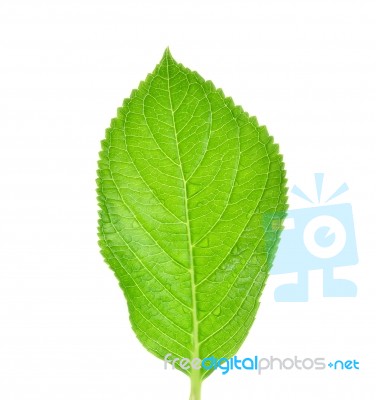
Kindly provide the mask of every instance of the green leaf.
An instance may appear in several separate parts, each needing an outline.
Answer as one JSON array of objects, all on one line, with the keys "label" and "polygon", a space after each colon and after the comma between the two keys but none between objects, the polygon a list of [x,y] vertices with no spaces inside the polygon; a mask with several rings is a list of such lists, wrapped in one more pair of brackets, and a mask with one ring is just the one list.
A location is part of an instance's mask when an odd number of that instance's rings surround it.
[{"label": "green leaf", "polygon": [[[160,63],[117,112],[102,144],[98,174],[98,188],[100,209],[99,234],[102,254],[118,279],[127,300],[132,327],[141,343],[152,353],[162,359],[168,354],[173,358],[203,359],[210,356],[231,358],[245,339],[255,318],[261,293],[265,284],[277,246],[281,229],[274,229],[275,220],[284,219],[286,208],[286,183],[284,167],[278,147],[266,130],[212,84],[176,62],[167,49]],[[175,366],[192,377],[192,399],[199,399],[200,384],[212,371],[185,369]]]}]

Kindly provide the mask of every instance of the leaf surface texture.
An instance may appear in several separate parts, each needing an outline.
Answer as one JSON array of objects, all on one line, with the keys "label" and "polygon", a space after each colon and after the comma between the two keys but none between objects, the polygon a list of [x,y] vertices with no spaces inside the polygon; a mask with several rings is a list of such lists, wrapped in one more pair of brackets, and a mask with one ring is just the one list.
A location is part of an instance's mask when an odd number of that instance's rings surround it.
[{"label": "leaf surface texture", "polygon": [[[286,209],[286,182],[283,162],[278,147],[266,130],[212,84],[175,61],[168,50],[154,71],[123,103],[106,134],[100,155],[98,175],[98,189],[100,209],[99,233],[101,249],[105,259],[114,272],[126,297],[132,326],[138,338],[147,349],[158,357],[163,358],[169,353],[178,358],[232,357],[243,342],[253,322],[281,233],[271,225],[283,219]],[[201,370],[203,379],[212,371]]]}]

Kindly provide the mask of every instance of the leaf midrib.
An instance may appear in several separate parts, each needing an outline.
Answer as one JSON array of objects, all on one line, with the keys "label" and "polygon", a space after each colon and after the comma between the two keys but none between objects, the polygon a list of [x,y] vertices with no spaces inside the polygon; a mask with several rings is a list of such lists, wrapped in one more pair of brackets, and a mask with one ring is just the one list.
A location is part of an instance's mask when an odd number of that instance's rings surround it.
[{"label": "leaf midrib", "polygon": [[175,118],[175,114],[172,103],[170,85],[169,59],[167,56],[167,78],[168,94],[175,138],[176,149],[179,162],[180,171],[183,184],[184,196],[184,200],[185,222],[187,231],[189,258],[189,265],[192,300],[192,318],[193,330],[192,334],[193,338],[193,347],[191,355],[191,359],[199,358],[199,346],[198,323],[197,298],[193,254],[193,249],[190,223],[188,207],[187,182],[184,175],[180,154]]}]

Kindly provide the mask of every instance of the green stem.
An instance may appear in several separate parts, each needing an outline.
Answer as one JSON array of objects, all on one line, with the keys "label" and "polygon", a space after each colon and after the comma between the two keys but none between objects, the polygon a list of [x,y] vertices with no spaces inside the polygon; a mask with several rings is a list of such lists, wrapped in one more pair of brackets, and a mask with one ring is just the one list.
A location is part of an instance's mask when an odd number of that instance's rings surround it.
[{"label": "green stem", "polygon": [[201,400],[201,388],[202,382],[200,374],[200,370],[198,370],[192,369],[191,376],[191,389],[190,400]]}]

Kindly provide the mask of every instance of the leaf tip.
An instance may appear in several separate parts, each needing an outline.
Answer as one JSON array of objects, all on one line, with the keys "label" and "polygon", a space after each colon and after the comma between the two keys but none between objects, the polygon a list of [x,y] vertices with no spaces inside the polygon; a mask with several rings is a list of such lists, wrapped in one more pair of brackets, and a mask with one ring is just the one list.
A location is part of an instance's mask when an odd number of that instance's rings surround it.
[{"label": "leaf tip", "polygon": [[166,60],[175,62],[176,63],[175,59],[173,58],[169,47],[167,47],[164,52],[162,59],[162,60]]}]

